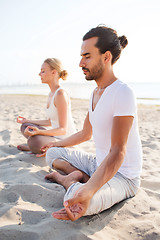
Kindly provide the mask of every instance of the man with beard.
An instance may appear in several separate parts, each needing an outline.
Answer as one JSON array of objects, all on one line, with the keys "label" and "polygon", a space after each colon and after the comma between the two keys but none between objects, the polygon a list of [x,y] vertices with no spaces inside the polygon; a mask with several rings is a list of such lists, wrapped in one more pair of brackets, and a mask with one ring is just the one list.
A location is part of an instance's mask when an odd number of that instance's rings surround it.
[{"label": "man with beard", "polygon": [[[83,216],[95,214],[100,212],[127,198],[133,197],[136,193],[140,185],[140,175],[142,164],[141,146],[137,123],[137,116],[135,96],[129,86],[121,81],[114,74],[113,65],[119,58],[122,50],[128,43],[126,36],[118,37],[117,32],[110,28],[103,26],[99,26],[92,29],[83,37],[83,41],[81,49],[81,58],[80,65],[85,75],[86,81],[95,80],[97,86],[91,96],[89,110],[83,125],[83,129],[70,137],[63,140],[51,143],[43,148],[44,151],[48,150],[46,154],[46,160],[50,167],[58,170],[46,175],[46,179],[56,182],[64,186],[67,191],[64,198],[64,208],[58,211],[53,213],[53,217],[60,219],[71,220],[73,221]],[[67,148],[91,139],[92,133],[96,148],[96,157],[84,152]],[[65,174],[58,173],[59,170]]]}]

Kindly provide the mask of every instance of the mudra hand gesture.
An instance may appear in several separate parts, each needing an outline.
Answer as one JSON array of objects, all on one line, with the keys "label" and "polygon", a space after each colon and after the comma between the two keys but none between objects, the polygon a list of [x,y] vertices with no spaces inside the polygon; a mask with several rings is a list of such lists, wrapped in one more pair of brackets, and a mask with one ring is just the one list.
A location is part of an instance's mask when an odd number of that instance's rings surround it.
[{"label": "mudra hand gesture", "polygon": [[91,196],[89,196],[88,191],[85,187],[86,186],[84,186],[79,189],[78,190],[75,194],[73,198],[68,200],[64,202],[64,206],[65,208],[58,210],[60,211],[54,212],[53,211],[52,216],[57,219],[68,220],[74,221],[78,219],[83,216],[88,208],[89,204],[90,204]]},{"label": "mudra hand gesture", "polygon": [[30,126],[26,127],[26,128],[24,132],[24,134],[26,134],[28,136],[32,136],[40,134],[40,132],[38,128],[33,126]]},{"label": "mudra hand gesture", "polygon": [[22,124],[27,122],[27,119],[21,116],[18,116],[17,119],[17,123],[18,123]]},{"label": "mudra hand gesture", "polygon": [[46,154],[46,152],[49,148],[54,147],[55,147],[55,142],[51,142],[45,145],[40,149],[42,153],[36,155],[36,157],[44,157]]}]

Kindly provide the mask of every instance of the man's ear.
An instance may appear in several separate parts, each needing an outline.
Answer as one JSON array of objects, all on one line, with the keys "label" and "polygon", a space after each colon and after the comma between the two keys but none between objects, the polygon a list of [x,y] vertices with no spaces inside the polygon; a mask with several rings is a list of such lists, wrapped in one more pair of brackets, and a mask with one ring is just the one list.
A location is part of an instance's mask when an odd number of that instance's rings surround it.
[{"label": "man's ear", "polygon": [[111,61],[112,57],[112,55],[110,51],[106,51],[104,54],[104,60],[106,64],[108,62]]}]

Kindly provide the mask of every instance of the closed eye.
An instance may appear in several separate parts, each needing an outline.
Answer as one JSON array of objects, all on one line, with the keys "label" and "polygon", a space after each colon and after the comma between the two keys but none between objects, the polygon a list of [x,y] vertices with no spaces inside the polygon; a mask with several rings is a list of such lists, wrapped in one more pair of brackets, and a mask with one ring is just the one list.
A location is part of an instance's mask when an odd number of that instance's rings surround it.
[{"label": "closed eye", "polygon": [[88,52],[81,55],[84,59],[85,56],[86,59],[90,58],[90,53]]}]

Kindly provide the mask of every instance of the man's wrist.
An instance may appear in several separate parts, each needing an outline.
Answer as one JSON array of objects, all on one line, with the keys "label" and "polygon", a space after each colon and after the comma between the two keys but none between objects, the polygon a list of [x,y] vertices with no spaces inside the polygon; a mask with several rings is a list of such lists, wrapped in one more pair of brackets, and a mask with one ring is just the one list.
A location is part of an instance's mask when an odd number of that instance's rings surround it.
[{"label": "man's wrist", "polygon": [[84,186],[87,193],[87,196],[90,200],[92,198],[95,193],[94,189],[91,187],[90,183],[87,182],[87,184],[86,182]]},{"label": "man's wrist", "polygon": [[60,141],[55,141],[57,142],[54,142],[55,147],[61,147],[62,145],[61,146]]}]

